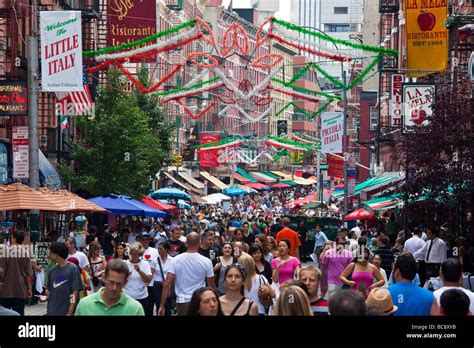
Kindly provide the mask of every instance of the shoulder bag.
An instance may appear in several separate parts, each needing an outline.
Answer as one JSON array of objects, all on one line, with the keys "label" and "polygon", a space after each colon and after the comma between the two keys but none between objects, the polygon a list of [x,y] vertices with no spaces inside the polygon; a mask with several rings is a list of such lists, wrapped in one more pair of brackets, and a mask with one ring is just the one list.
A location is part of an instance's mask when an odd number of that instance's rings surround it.
[{"label": "shoulder bag", "polygon": [[[352,275],[354,271],[356,264],[356,262],[354,262],[354,265],[352,269],[350,274],[348,275],[347,279],[350,281],[352,281]],[[349,285],[345,284],[343,284],[342,289],[351,289],[351,287]]]}]

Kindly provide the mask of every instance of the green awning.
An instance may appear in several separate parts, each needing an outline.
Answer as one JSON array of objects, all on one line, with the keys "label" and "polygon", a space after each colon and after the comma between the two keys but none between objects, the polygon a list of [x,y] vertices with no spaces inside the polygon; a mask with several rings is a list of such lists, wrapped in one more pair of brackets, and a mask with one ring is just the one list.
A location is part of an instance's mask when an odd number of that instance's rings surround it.
[{"label": "green awning", "polygon": [[282,179],[281,178],[274,174],[266,171],[263,171],[259,172],[271,178],[278,180]]},{"label": "green awning", "polygon": [[291,186],[297,186],[298,184],[292,181],[282,181],[280,182]]},{"label": "green awning", "polygon": [[244,170],[242,168],[238,167],[237,168],[237,173],[244,177],[252,183],[257,183],[257,180]]}]

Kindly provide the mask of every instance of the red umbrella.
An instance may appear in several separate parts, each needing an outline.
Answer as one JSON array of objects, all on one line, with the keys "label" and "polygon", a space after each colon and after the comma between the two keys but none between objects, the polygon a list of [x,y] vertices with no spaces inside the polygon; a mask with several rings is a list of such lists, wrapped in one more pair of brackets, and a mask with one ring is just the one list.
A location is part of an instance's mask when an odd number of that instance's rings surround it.
[{"label": "red umbrella", "polygon": [[334,187],[335,189],[340,188],[344,188],[344,184],[339,184]]},{"label": "red umbrella", "polygon": [[283,183],[278,183],[271,186],[273,188],[291,188],[291,186]]},{"label": "red umbrella", "polygon": [[156,200],[155,200],[148,196],[144,196],[143,198],[142,196],[142,202],[150,207],[165,211],[172,211],[177,209],[177,207],[175,206],[160,202]]},{"label": "red umbrella", "polygon": [[354,220],[368,220],[375,219],[376,217],[374,214],[369,212],[362,208],[359,209],[349,214],[344,218],[345,221]]}]

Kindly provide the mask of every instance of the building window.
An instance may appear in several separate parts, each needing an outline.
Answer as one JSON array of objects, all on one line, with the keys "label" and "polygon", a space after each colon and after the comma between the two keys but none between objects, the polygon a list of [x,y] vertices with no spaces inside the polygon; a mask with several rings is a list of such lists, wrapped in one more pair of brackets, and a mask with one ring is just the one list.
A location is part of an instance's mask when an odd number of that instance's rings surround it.
[{"label": "building window", "polygon": [[377,129],[378,121],[378,116],[376,106],[370,106],[370,130],[372,131]]},{"label": "building window", "polygon": [[325,24],[325,32],[349,32],[350,30],[350,25],[348,24]]},{"label": "building window", "polygon": [[348,14],[348,7],[334,7],[334,14]]}]

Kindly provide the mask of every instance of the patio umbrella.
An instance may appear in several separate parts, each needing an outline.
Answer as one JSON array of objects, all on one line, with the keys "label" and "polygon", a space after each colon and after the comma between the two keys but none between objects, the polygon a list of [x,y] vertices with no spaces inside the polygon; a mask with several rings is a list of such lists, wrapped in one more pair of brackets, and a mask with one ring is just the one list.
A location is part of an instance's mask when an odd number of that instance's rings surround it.
[{"label": "patio umbrella", "polygon": [[19,183],[8,185],[0,185],[0,210],[28,210],[32,209],[46,211],[67,211],[67,208],[57,202],[54,198],[47,194],[41,192],[23,184]]},{"label": "patio umbrella", "polygon": [[362,208],[356,210],[349,214],[344,218],[345,221],[354,220],[368,220],[375,219],[376,217],[374,214],[369,212]]},{"label": "patio umbrella", "polygon": [[256,190],[263,191],[269,191],[272,189],[268,186],[260,183],[248,183],[243,186],[246,186]]},{"label": "patio umbrella", "polygon": [[275,184],[271,186],[273,188],[271,189],[280,188],[291,188],[291,186],[287,184],[282,183],[279,183]]},{"label": "patio umbrella", "polygon": [[162,188],[150,194],[150,196],[154,199],[169,199],[174,198],[186,200],[191,200],[191,199],[190,195],[185,192],[175,188]]},{"label": "patio umbrella", "polygon": [[220,193],[215,193],[201,198],[210,204],[218,204],[222,202],[224,200],[229,200],[232,198],[230,197]]},{"label": "patio umbrella", "polygon": [[311,201],[302,207],[305,209],[313,209],[317,208],[320,209],[327,209],[328,207],[323,202],[319,201]]},{"label": "patio umbrella", "polygon": [[179,208],[184,209],[191,209],[191,205],[190,205],[183,200],[178,200],[178,202],[177,203]]},{"label": "patio umbrella", "polygon": [[152,208],[145,204],[135,200],[127,196],[111,194],[102,196],[91,199],[89,201],[100,206],[105,209],[109,211],[114,215],[136,216],[153,217],[166,217],[166,213],[160,210]]},{"label": "patio umbrella", "polygon": [[177,207],[172,205],[160,202],[161,201],[154,200],[150,197],[149,196],[146,196],[142,197],[142,202],[147,205],[153,208],[158,209],[164,211],[172,211],[177,209]]},{"label": "patio umbrella", "polygon": [[248,194],[248,191],[238,186],[232,186],[223,190],[224,194],[228,195],[229,196],[237,196],[241,195]]}]

